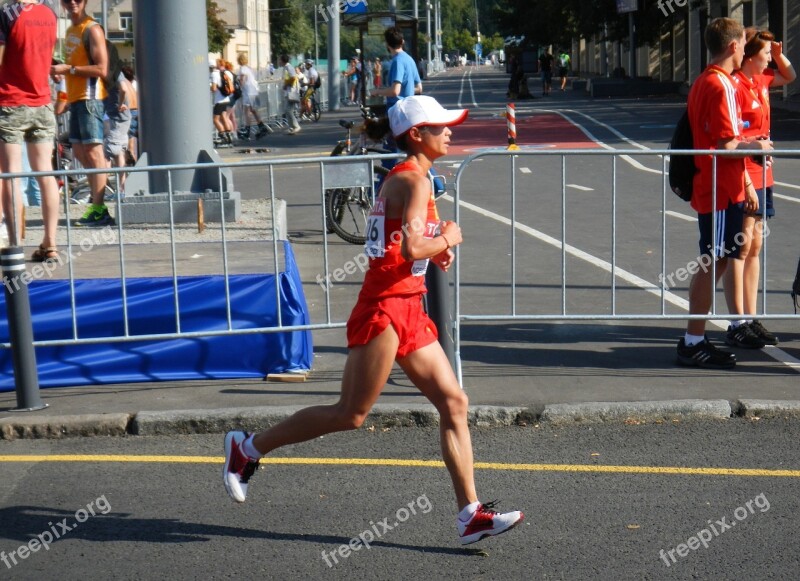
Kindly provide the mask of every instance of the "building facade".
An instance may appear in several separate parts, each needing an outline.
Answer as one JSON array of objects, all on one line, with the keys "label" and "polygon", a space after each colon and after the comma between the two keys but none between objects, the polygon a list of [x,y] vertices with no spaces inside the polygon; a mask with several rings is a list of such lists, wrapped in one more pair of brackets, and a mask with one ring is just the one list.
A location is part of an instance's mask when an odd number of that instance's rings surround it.
[{"label": "building facade", "polygon": [[[210,62],[220,57],[235,63],[239,53],[247,53],[253,70],[266,71],[270,64],[269,0],[216,0],[218,6],[223,10],[220,16],[226,23],[233,36],[223,52],[209,55]],[[107,38],[116,44],[121,59],[127,63],[134,63],[135,58],[133,45],[134,35],[133,0],[88,0],[87,12],[100,22],[106,22]],[[59,37],[63,39],[63,33],[69,25],[68,19],[61,19]],[[198,9],[205,10],[205,0],[197,0]],[[104,4],[106,9],[105,19],[103,13]]]},{"label": "building facade", "polygon": [[[635,69],[632,75],[630,69],[631,56],[625,44],[604,42],[600,36],[573,40],[573,67],[585,76],[611,76],[624,70],[628,76],[650,77],[656,80],[685,82],[689,85],[702,71],[709,60],[703,38],[703,31],[710,20],[722,16],[735,18],[747,26],[756,26],[770,29],[783,44],[784,52],[793,63],[800,63],[800,2],[793,0],[725,0],[721,2],[706,2],[705,6],[692,9],[689,0],[663,0],[658,4],[664,14],[660,42],[636,48]],[[800,83],[793,83],[783,88],[784,98],[800,96]]]}]

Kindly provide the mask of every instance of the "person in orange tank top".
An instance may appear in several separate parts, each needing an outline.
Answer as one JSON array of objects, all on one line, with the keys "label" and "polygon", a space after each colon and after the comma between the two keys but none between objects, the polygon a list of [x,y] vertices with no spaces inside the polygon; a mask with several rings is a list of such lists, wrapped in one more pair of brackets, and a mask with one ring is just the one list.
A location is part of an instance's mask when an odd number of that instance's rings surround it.
[{"label": "person in orange tank top", "polygon": [[[751,27],[745,30],[746,41],[742,66],[733,74],[738,83],[737,89],[742,96],[743,136],[753,138],[768,138],[770,134],[771,116],[769,97],[769,90],[785,85],[795,80],[796,74],[790,61],[783,53],[781,42],[776,42],[772,32]],[[744,322],[766,345],[776,345],[779,339],[766,329],[762,323],[752,317],[757,311],[757,300],[760,276],[760,255],[765,227],[762,217],[774,217],[772,160],[770,156],[746,158],[746,172],[759,198],[758,208],[744,215],[742,232],[745,238],[739,256],[744,261],[743,272],[743,290]],[[773,61],[777,66],[777,71],[767,67]]]},{"label": "person in orange tank top", "polygon": [[462,242],[461,230],[455,222],[439,222],[433,199],[432,182],[428,175],[434,161],[447,154],[452,133],[450,126],[460,124],[467,116],[467,110],[446,110],[431,96],[413,96],[401,100],[389,110],[390,127],[399,147],[407,153],[406,159],[395,167],[385,180],[368,223],[368,241],[365,248],[370,260],[370,267],[347,326],[349,354],[344,369],[340,399],[336,404],[308,407],[258,435],[233,430],[226,435],[223,480],[228,493],[236,502],[244,502],[249,481],[261,457],[280,447],[313,439],[332,432],[356,429],[361,426],[385,385],[395,361],[424,395],[433,403],[440,415],[440,436],[443,458],[452,480],[458,508],[457,527],[460,542],[465,545],[509,530],[521,522],[525,516],[519,511],[500,513],[493,510],[493,503],[479,503],[474,481],[472,445],[467,421],[468,401],[437,338],[436,328],[423,309],[424,275],[429,261],[446,271],[454,260],[452,248]]},{"label": "person in orange tank top", "polygon": [[[108,52],[106,48],[104,30],[86,12],[86,0],[60,0],[71,23],[64,40],[65,63],[51,66],[51,75],[65,75],[70,114],[69,138],[76,156],[84,167],[94,169],[107,167],[103,146],[103,122],[104,110],[103,99],[108,95],[102,79],[108,74]],[[104,201],[107,173],[95,173],[88,176],[91,189],[91,199],[85,214],[73,224],[77,227],[103,227],[115,224]]]}]

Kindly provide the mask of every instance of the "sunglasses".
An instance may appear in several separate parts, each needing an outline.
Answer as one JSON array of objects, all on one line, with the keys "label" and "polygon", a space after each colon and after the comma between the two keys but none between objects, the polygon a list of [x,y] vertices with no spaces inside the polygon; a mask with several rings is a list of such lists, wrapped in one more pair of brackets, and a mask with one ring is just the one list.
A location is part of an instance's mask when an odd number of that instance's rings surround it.
[{"label": "sunglasses", "polygon": [[86,0],[61,0],[62,4],[67,5],[74,3],[79,5],[83,3]]}]

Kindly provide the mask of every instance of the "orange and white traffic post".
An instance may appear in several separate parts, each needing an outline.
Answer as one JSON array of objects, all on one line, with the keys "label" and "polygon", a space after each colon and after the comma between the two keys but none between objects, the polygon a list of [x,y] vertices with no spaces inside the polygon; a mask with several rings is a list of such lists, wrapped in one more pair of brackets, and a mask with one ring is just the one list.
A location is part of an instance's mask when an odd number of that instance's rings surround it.
[{"label": "orange and white traffic post", "polygon": [[517,135],[516,132],[515,104],[510,102],[507,106],[506,113],[508,133],[508,145],[507,150],[519,150],[516,140]]}]

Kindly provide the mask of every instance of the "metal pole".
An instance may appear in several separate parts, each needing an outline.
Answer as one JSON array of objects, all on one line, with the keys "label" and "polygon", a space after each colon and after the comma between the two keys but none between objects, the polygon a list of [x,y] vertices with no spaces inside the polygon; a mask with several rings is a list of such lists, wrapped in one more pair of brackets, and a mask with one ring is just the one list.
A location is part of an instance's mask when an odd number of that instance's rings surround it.
[{"label": "metal pole", "polygon": [[9,332],[13,363],[17,405],[12,411],[35,411],[48,407],[39,398],[39,389],[30,306],[27,282],[25,276],[25,258],[22,247],[12,246],[0,250],[0,263],[2,267]]},{"label": "metal pole", "polygon": [[453,337],[453,320],[450,307],[449,294],[449,282],[448,275],[438,267],[430,265],[426,272],[427,304],[428,315],[436,326],[439,336],[438,340],[444,351],[455,373],[456,370],[455,348]]},{"label": "metal pole", "polygon": [[319,49],[318,26],[318,21],[317,12],[318,11],[314,10],[314,32],[315,54],[315,58],[314,60],[317,67],[319,66]]},{"label": "metal pole", "polygon": [[419,9],[418,0],[414,0],[413,3],[413,11],[414,17],[418,22],[419,14]]},{"label": "metal pole", "polygon": [[431,30],[431,10],[432,6],[429,0],[426,4],[426,30],[428,39],[427,46],[427,60],[429,64],[432,59],[432,53]]},{"label": "metal pole", "polygon": [[260,80],[261,76],[261,54],[260,31],[260,9],[258,1],[255,6],[256,12],[255,22],[256,42],[256,80]]},{"label": "metal pole", "polygon": [[[140,120],[142,150],[147,153],[147,165],[193,164],[213,157],[212,132],[212,102],[209,87],[208,40],[205,10],[197,10],[197,0],[133,0],[135,45],[140,87]],[[217,171],[187,170],[173,172],[172,185],[175,191],[202,192],[207,189],[218,190]],[[149,182],[151,194],[167,192],[169,188],[166,172],[150,172]],[[231,175],[227,172],[227,189],[233,190]]]},{"label": "metal pole", "polygon": [[108,28],[107,24],[108,22],[108,9],[107,0],[102,0],[101,7],[102,16],[102,20],[101,24],[107,35]]},{"label": "metal pole", "polygon": [[339,68],[340,54],[340,14],[338,10],[333,10],[328,21],[328,106],[329,110],[334,111],[340,110],[340,98],[341,77]]},{"label": "metal pole", "polygon": [[397,0],[390,0],[389,5],[389,12],[396,13],[397,11]]},{"label": "metal pole", "polygon": [[629,56],[629,68],[628,75],[631,79],[637,77],[636,52],[636,36],[634,12],[628,12],[629,26],[630,49]]}]

